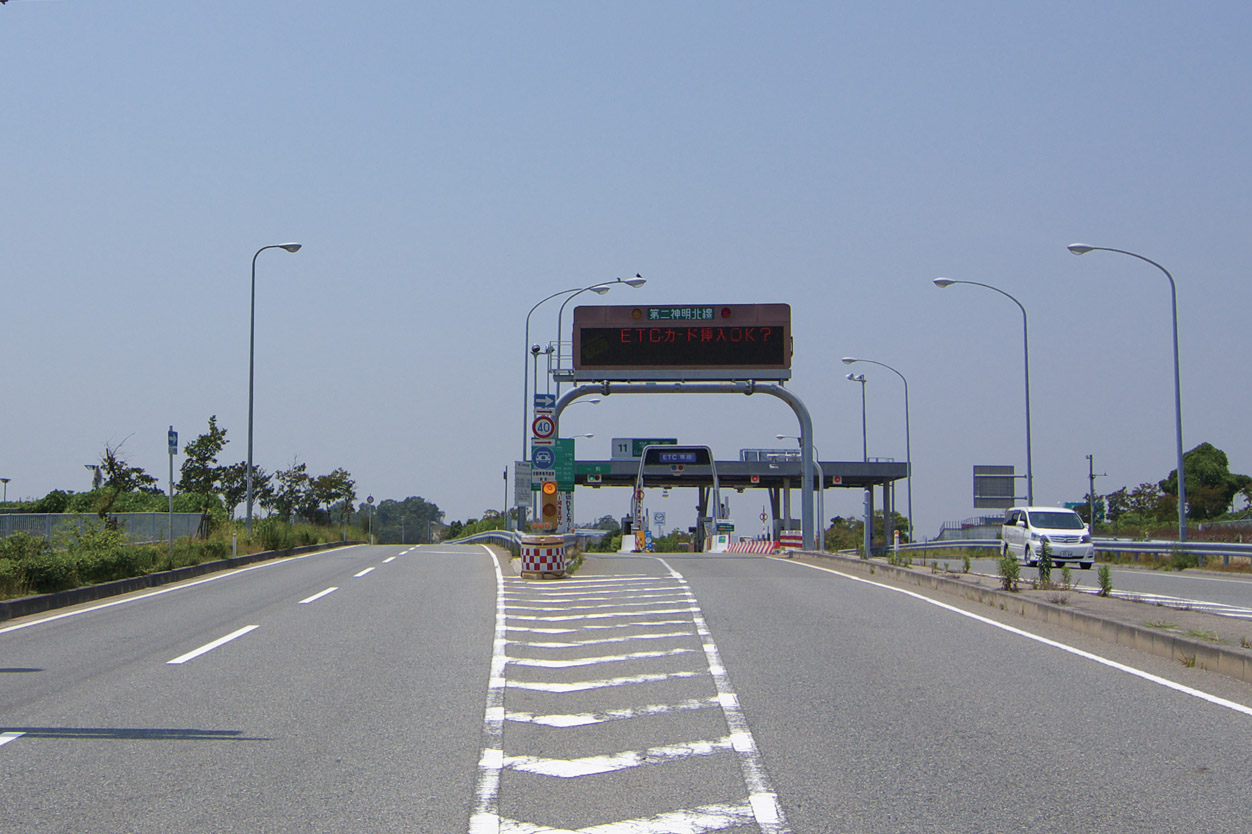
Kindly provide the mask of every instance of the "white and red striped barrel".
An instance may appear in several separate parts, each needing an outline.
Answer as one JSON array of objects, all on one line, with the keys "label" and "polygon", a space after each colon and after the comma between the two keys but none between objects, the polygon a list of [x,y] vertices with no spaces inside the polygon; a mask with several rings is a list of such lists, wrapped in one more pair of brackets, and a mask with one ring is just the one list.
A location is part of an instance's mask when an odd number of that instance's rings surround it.
[{"label": "white and red striped barrel", "polygon": [[527,536],[522,538],[521,549],[521,576],[528,578],[558,578],[564,576],[566,571],[566,559],[564,539],[558,536]]}]

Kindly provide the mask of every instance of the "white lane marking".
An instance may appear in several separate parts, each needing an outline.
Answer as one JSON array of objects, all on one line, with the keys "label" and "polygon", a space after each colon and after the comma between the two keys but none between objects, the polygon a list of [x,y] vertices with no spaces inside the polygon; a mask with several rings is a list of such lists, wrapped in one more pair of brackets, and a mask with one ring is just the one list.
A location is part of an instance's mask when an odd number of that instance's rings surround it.
[{"label": "white lane marking", "polygon": [[789,834],[790,830],[777,795],[773,789],[737,698],[733,690],[710,631],[685,578],[663,559],[658,559],[687,590],[694,609],[693,618],[702,640],[707,661],[742,770],[755,820],[763,834]]},{"label": "white lane marking", "polygon": [[650,627],[692,626],[692,620],[664,620],[662,621],[646,621],[615,624],[596,624],[583,626],[579,628],[555,628],[516,626],[512,625],[507,626],[507,631],[515,631],[555,635],[576,633],[580,631],[613,630]]},{"label": "white lane marking", "polygon": [[300,601],[298,604],[309,604],[338,590],[338,586],[333,586]]},{"label": "white lane marking", "polygon": [[595,713],[538,715],[521,712],[507,712],[505,717],[507,721],[537,724],[559,728],[580,727],[639,717],[695,710],[720,706],[716,696],[704,699],[691,699],[675,704],[655,704],[637,708],[618,709]]},{"label": "white lane marking", "polygon": [[168,665],[179,665],[202,655],[236,639],[258,628],[260,625],[250,625],[239,629],[206,645],[187,653],[167,662]]},{"label": "white lane marking", "polygon": [[0,634],[6,633],[50,622],[112,607],[136,602],[176,591],[182,590],[255,570],[260,570],[278,565],[289,564],[308,558],[325,555],[355,546],[351,545],[266,562],[220,573],[193,581],[173,585],[141,595],[111,601],[97,605],[61,613],[27,622],[0,628]]},{"label": "white lane marking", "polygon": [[648,765],[713,754],[734,749],[730,736],[715,740],[703,740],[674,745],[650,748],[643,751],[627,751],[615,754],[572,759],[549,758],[530,756],[506,756],[502,764],[509,769],[558,778],[574,778],[613,772]]},{"label": "white lane marking", "polygon": [[677,832],[681,834],[707,834],[753,823],[753,810],[750,805],[713,804],[687,810],[671,811],[648,818],[643,818],[607,823],[577,830],[559,829],[506,819],[500,821],[499,834],[662,834],[666,832]]},{"label": "white lane marking", "polygon": [[375,567],[369,567],[355,574],[354,573],[354,578],[360,578],[365,576],[374,570],[375,570]]},{"label": "white lane marking", "polygon": [[677,648],[673,650],[645,652],[637,652],[625,654],[562,660],[557,660],[530,658],[516,658],[510,657],[508,661],[511,665],[542,668],[571,668],[627,661],[668,657],[695,652],[692,648]]},{"label": "white lane marking", "polygon": [[668,584],[646,583],[639,587],[617,588],[604,588],[581,590],[561,590],[553,591],[525,586],[506,592],[506,599],[562,599],[566,598],[583,599],[608,600],[625,596],[630,598],[651,597],[682,594],[681,587]]},{"label": "white lane marking", "polygon": [[387,564],[393,561],[397,558],[396,556],[392,556],[383,560],[383,564]]},{"label": "white lane marking", "polygon": [[668,615],[686,613],[690,613],[699,609],[690,607],[666,609],[642,612],[629,612],[575,615],[542,616],[512,615],[508,619],[513,620],[547,622],[559,622],[575,620],[610,619],[625,617],[638,617],[648,615]]},{"label": "white lane marking", "polygon": [[0,747],[24,735],[24,732],[12,731],[0,733]]},{"label": "white lane marking", "polygon": [[496,578],[496,615],[490,676],[484,717],[483,736],[483,751],[479,762],[475,794],[475,805],[471,815],[469,830],[470,834],[497,834],[500,830],[500,818],[498,813],[500,777],[503,760],[504,699],[506,682],[505,675],[507,660],[505,649],[507,643],[505,626],[504,581],[498,561],[490,549],[481,545],[492,564]]},{"label": "white lane marking", "polygon": [[[506,605],[509,611],[553,612],[590,611],[608,610],[619,611],[633,607],[642,607],[646,610],[636,613],[649,613],[647,609],[658,604],[655,600],[641,602],[625,602],[579,605],[580,604],[551,606],[533,605],[526,605],[513,603]],[[665,604],[670,605],[679,604],[682,600],[670,599]]]},{"label": "white lane marking", "polygon": [[777,561],[798,565],[829,573],[847,579],[902,594],[982,623],[1002,630],[1078,656],[1179,692],[1252,717],[1252,708],[1204,692],[1089,652],[1013,627],[908,590],[894,587],[826,568],[788,560],[778,559]]},{"label": "white lane marking", "polygon": [[[571,648],[583,648],[591,646],[614,644],[630,642],[641,640],[653,640],[683,638],[688,638],[695,634],[694,630],[656,634],[634,635],[587,640],[567,641],[531,641],[509,640],[510,645],[515,645],[536,648],[560,649]],[[569,633],[577,630],[560,630],[564,633]]]},{"label": "white lane marking", "polygon": [[506,685],[510,688],[563,694],[564,693],[588,691],[596,689],[664,681],[674,679],[692,678],[707,675],[707,670],[698,672],[678,672],[663,674],[644,674],[592,681],[565,683],[530,682],[522,681],[507,681]]},{"label": "white lane marking", "polygon": [[672,599],[676,597],[682,597],[683,591],[678,588],[671,590],[660,590],[654,593],[646,593],[637,591],[605,592],[589,595],[575,593],[567,594],[545,594],[541,596],[518,594],[506,594],[506,600],[531,601],[548,601],[556,598],[571,597],[584,602],[611,602],[624,596],[632,600],[659,599],[657,598]]}]

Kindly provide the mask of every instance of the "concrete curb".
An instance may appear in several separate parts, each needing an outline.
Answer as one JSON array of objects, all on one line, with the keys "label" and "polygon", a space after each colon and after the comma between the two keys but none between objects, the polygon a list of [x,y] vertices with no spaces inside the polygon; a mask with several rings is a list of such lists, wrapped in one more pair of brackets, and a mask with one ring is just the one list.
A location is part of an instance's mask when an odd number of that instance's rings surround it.
[{"label": "concrete curb", "polygon": [[1252,653],[1105,617],[963,580],[886,564],[880,561],[869,561],[826,553],[790,551],[788,557],[800,556],[834,562],[850,572],[869,575],[871,565],[876,577],[887,578],[895,582],[957,595],[965,599],[1016,613],[1028,619],[1061,626],[1088,636],[1194,666],[1200,669],[1225,675],[1252,684]]},{"label": "concrete curb", "polygon": [[211,573],[240,567],[258,562],[338,547],[365,543],[352,541],[298,547],[279,551],[268,551],[204,563],[196,565],[52,593],[0,601],[0,622],[15,618],[177,582]]}]

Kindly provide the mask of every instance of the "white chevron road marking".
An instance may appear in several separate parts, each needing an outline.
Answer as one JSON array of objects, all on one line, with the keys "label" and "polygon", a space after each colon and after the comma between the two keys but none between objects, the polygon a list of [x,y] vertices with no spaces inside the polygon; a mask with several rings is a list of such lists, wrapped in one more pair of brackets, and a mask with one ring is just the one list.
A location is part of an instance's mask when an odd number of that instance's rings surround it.
[{"label": "white chevron road marking", "polygon": [[654,715],[702,709],[719,706],[719,699],[714,697],[703,699],[691,699],[675,704],[656,704],[635,708],[609,710],[595,713],[538,715],[522,712],[507,712],[504,720],[525,723],[529,723],[561,728],[585,726]]},{"label": "white chevron road marking", "polygon": [[754,821],[751,805],[737,805],[715,804],[687,810],[674,811],[650,817],[607,823],[575,830],[554,828],[506,819],[499,820],[499,834],[704,834],[750,824]]},{"label": "white chevron road marking", "polygon": [[715,740],[704,740],[675,745],[650,748],[643,751],[627,751],[614,754],[571,759],[548,758],[529,756],[507,756],[502,760],[505,768],[559,778],[574,778],[611,772],[694,757],[711,755],[735,749],[730,736]]},{"label": "white chevron road marking", "polygon": [[654,640],[692,637],[696,633],[694,630],[656,634],[645,634],[587,640],[571,641],[520,641],[512,640],[507,642],[514,645],[536,648],[563,649],[568,648],[581,648],[598,645],[616,644],[641,640]]},{"label": "white chevron road marking", "polygon": [[682,654],[694,653],[696,649],[682,648],[664,651],[636,652],[628,654],[559,660],[528,658],[509,658],[509,665],[544,668],[572,668],[636,660],[670,657]]},{"label": "white chevron road marking", "polygon": [[661,682],[666,680],[707,676],[707,671],[691,672],[693,671],[662,674],[644,674],[591,681],[564,683],[532,682],[508,680],[505,685],[509,688],[555,693],[581,692],[590,690],[655,682]]}]

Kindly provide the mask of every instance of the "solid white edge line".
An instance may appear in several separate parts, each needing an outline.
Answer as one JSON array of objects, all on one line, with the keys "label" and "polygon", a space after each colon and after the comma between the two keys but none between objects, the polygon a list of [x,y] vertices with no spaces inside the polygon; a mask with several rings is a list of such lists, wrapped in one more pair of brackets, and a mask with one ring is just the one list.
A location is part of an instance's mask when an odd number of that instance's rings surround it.
[{"label": "solid white edge line", "polygon": [[754,818],[762,834],[791,834],[779,799],[771,784],[762,759],[719,653],[694,593],[686,579],[662,558],[656,557],[658,562],[670,571],[671,576],[683,586],[692,605],[692,617],[703,645],[709,669],[741,768]]},{"label": "solid white edge line", "polygon": [[260,627],[257,625],[250,625],[239,629],[212,642],[167,662],[167,665],[179,665],[191,660],[240,637]]},{"label": "solid white edge line", "polygon": [[1125,673],[1248,716],[1252,716],[1252,708],[1193,688],[1063,643],[1046,638],[911,591],[876,582],[827,568],[789,560],[770,557],[775,560],[826,572],[843,578],[902,594],[985,624],[1095,662]]},{"label": "solid white edge line", "polygon": [[326,589],[298,602],[298,604],[309,604],[338,590],[337,585]]},{"label": "solid white edge line", "polygon": [[470,834],[499,834],[501,823],[499,812],[499,790],[503,758],[503,739],[505,715],[504,700],[507,662],[506,615],[504,599],[504,577],[494,553],[485,545],[480,545],[491,560],[496,575],[496,614],[490,675],[484,717],[482,751],[478,768],[474,808],[471,814],[469,829]]},{"label": "solid white edge line", "polygon": [[0,634],[11,632],[62,619],[143,600],[226,578],[251,571],[291,563],[308,558],[323,555],[357,546],[349,545],[286,558],[280,558],[215,574],[198,580],[175,584],[137,596],[114,600],[98,605],[61,613],[31,621],[0,628]]}]

